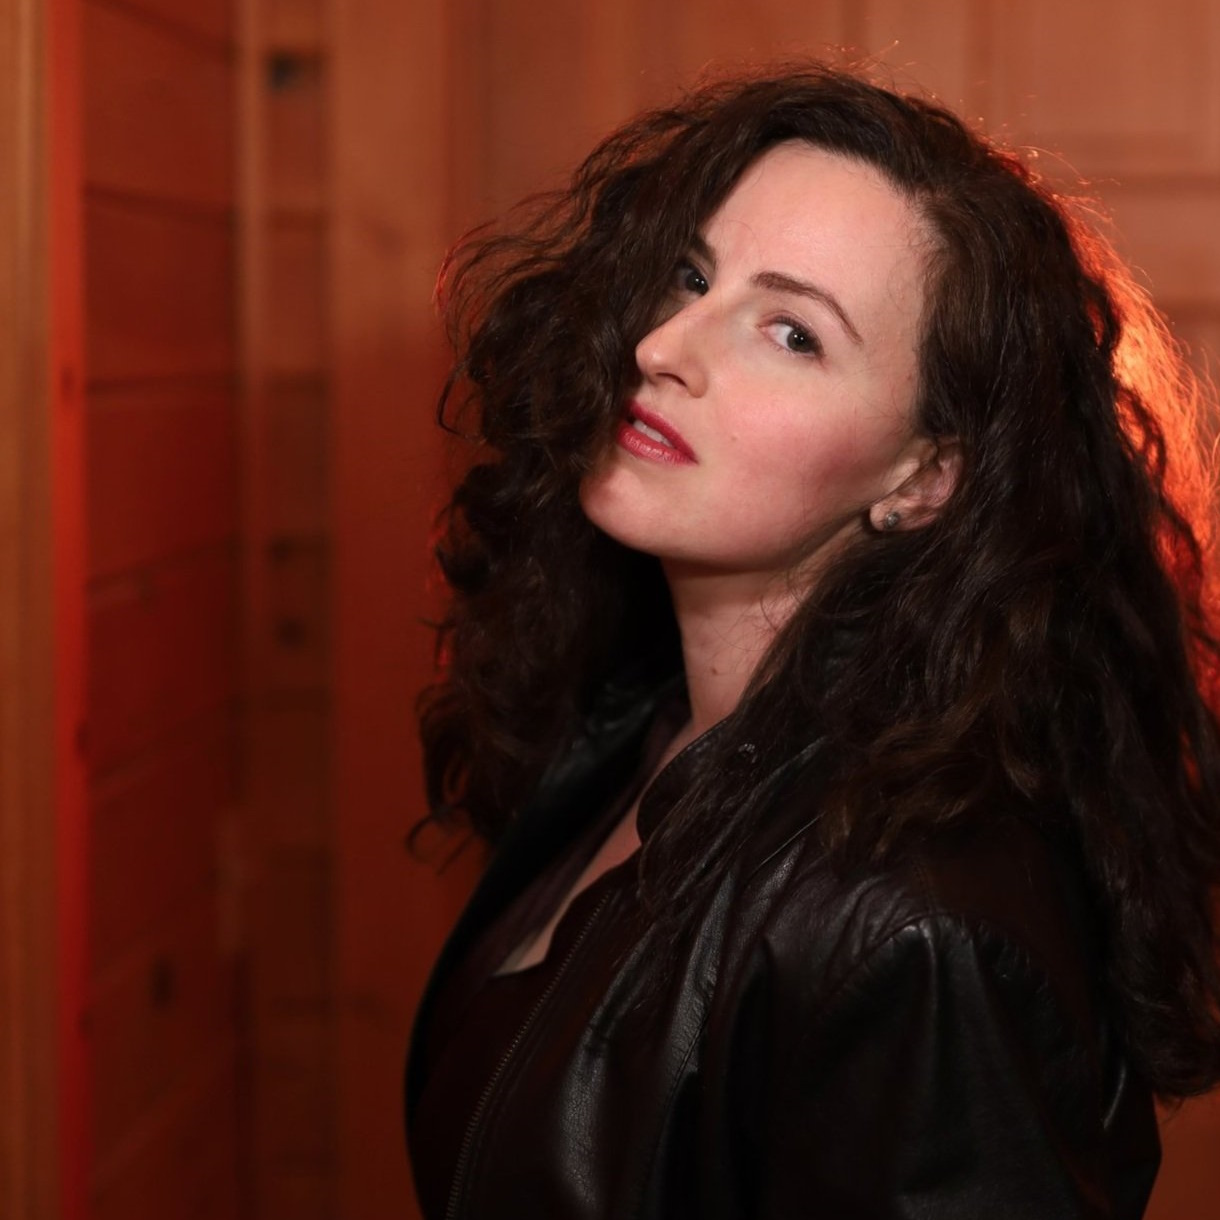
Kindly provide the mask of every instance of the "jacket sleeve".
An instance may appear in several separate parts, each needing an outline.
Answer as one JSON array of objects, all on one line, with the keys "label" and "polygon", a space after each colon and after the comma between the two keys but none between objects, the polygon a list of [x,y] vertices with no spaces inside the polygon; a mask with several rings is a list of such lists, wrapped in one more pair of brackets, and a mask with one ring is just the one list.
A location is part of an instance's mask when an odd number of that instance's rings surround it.
[{"label": "jacket sleeve", "polygon": [[930,916],[904,925],[875,945],[821,995],[781,969],[771,1003],[771,1044],[764,1053],[769,1078],[761,1087],[754,1140],[753,1192],[759,1218],[831,1217],[838,1220],[1058,1220],[1140,1216],[1156,1163],[1136,1177],[1143,1185],[1126,1205],[1115,1206],[1103,1128],[1101,1080],[1095,1040],[1066,1017],[1049,980],[1016,944],[990,929],[968,926],[956,916]]}]

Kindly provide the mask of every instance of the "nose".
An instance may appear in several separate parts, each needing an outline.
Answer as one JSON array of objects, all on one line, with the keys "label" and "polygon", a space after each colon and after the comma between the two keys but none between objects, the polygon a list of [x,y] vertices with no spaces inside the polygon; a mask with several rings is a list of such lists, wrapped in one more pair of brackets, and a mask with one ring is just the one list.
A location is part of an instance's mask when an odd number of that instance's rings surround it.
[{"label": "nose", "polygon": [[639,341],[635,350],[636,363],[645,380],[651,383],[670,381],[680,384],[693,396],[698,397],[705,393],[708,383],[708,319],[701,308],[702,300],[686,304],[659,323]]}]

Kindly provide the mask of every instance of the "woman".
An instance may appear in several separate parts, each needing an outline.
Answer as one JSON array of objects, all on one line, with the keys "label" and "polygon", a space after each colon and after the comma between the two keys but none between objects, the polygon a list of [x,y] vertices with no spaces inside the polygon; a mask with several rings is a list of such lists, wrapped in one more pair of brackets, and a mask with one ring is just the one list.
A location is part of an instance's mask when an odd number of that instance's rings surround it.
[{"label": "woman", "polygon": [[1198,397],[1158,322],[1100,240],[1024,168],[941,109],[820,66],[710,87],[611,136],[521,232],[469,242],[451,266],[447,294],[459,357],[445,403],[464,399],[479,449],[450,506],[438,556],[454,597],[442,630],[444,674],[423,703],[423,736],[433,817],[465,820],[497,850],[438,965],[419,1017],[407,1084],[408,1122],[420,1197],[427,1217],[1139,1217],[1160,1157],[1152,1101],[1204,1091],[1220,1078],[1220,988],[1212,895],[1220,869],[1217,645],[1205,614],[1203,525],[1208,502],[1186,427]]}]

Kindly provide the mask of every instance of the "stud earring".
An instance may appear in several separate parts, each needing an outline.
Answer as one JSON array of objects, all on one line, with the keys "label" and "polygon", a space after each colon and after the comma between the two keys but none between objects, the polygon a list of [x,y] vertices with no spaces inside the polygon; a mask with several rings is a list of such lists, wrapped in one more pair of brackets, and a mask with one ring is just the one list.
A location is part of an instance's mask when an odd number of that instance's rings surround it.
[{"label": "stud earring", "polygon": [[892,531],[897,528],[901,521],[901,516],[898,511],[892,509],[883,517],[882,528],[886,531]]}]

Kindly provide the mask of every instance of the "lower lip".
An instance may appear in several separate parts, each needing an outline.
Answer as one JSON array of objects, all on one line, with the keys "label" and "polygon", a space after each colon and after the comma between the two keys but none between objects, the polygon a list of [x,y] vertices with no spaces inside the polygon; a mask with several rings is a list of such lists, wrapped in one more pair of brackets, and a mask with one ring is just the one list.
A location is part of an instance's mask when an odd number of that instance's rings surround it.
[{"label": "lower lip", "polygon": [[660,443],[638,431],[628,421],[624,420],[620,423],[616,436],[617,443],[634,456],[647,460],[673,465],[692,464],[693,458],[675,448]]}]

